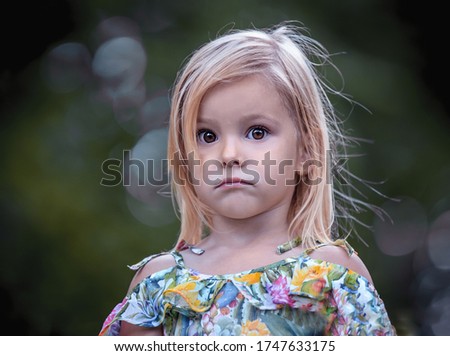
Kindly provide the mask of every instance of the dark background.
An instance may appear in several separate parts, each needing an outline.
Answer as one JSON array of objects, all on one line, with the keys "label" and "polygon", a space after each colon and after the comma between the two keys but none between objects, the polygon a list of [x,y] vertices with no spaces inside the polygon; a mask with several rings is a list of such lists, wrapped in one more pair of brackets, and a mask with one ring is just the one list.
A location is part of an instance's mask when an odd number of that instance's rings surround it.
[{"label": "dark background", "polygon": [[[266,27],[284,20],[298,20],[334,55],[333,60],[342,73],[344,83],[334,71],[329,73],[330,80],[361,105],[336,103],[353,135],[371,140],[354,149],[363,156],[351,160],[350,167],[357,175],[371,181],[385,183],[375,187],[395,202],[369,190],[364,191],[369,201],[383,207],[395,222],[383,221],[369,213],[361,213],[360,220],[374,227],[372,231],[364,228],[358,230],[369,247],[354,237],[350,240],[368,267],[400,335],[450,335],[450,201],[449,130],[450,96],[447,86],[450,76],[447,56],[448,32],[443,5],[433,1],[418,5],[403,1],[374,0],[312,1],[55,1],[5,2],[1,17],[0,96],[1,140],[0,215],[0,299],[5,335],[96,335],[109,311],[124,295],[133,274],[126,267],[147,255],[173,247],[179,227],[168,200],[148,187],[139,187],[133,179],[130,187],[101,185],[103,161],[112,158],[123,160],[122,151],[135,149],[136,154],[156,159],[163,157],[169,90],[183,60],[202,43],[231,28]],[[136,171],[125,169],[132,176]]]}]

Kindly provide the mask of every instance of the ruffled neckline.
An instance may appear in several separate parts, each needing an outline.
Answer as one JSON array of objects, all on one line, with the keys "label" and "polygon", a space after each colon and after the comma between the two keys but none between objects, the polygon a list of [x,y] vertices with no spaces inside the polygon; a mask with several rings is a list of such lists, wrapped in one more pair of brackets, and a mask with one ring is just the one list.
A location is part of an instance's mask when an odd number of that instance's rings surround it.
[{"label": "ruffled neckline", "polygon": [[[197,249],[196,247],[187,243],[186,241],[182,240],[178,243],[174,250],[169,252],[173,257],[178,268],[188,271],[189,274],[205,278],[216,279],[231,279],[235,277],[257,272],[264,272],[268,270],[272,270],[285,265],[298,262],[301,260],[305,261],[308,260],[319,262],[329,262],[318,259],[314,259],[309,256],[310,253],[319,248],[324,246],[331,245],[338,246],[344,249],[347,253],[350,256],[356,252],[348,242],[344,239],[338,239],[333,242],[326,244],[318,244],[316,247],[303,250],[299,255],[293,257],[289,257],[261,266],[233,273],[215,274],[204,273],[193,268],[186,266],[184,259],[180,252],[187,250]],[[283,253],[299,245],[299,239],[294,246],[291,242],[278,246],[283,248]],[[201,253],[194,252],[194,254],[203,254],[204,250],[201,250]]]},{"label": "ruffled neckline", "polygon": [[[365,301],[359,306],[370,305],[369,301],[373,300],[378,303],[379,297],[373,285],[364,277],[341,265],[318,259],[310,258],[308,249],[300,252],[297,256],[289,257],[261,266],[236,273],[216,274],[206,274],[186,266],[181,251],[175,249],[170,252],[150,256],[130,268],[138,269],[154,258],[163,255],[171,255],[176,263],[170,267],[156,272],[146,277],[132,290],[118,307],[106,328],[110,327],[116,321],[126,321],[136,325],[147,327],[155,327],[164,323],[165,331],[171,335],[175,326],[170,317],[177,313],[196,321],[200,316],[210,318],[234,301],[234,305],[249,315],[255,315],[270,310],[290,316],[293,309],[298,310],[301,315],[305,313],[320,313],[327,319],[327,331],[331,324],[336,307],[335,303],[346,298],[355,298],[359,295]],[[300,334],[293,331],[293,335]]]},{"label": "ruffled neckline", "polygon": [[186,266],[184,259],[180,252],[176,250],[171,252],[171,255],[174,257],[176,265],[180,268],[187,271],[190,274],[203,278],[222,280],[224,279],[226,280],[235,278],[237,276],[247,275],[251,273],[264,272],[275,269],[288,264],[296,263],[300,260],[311,259],[308,255],[308,250],[302,251],[298,256],[285,258],[262,266],[256,267],[233,273],[215,274],[204,273],[193,268]]},{"label": "ruffled neckline", "polygon": [[[228,298],[230,293],[234,296],[240,293],[246,302],[261,310],[277,310],[286,306],[297,308],[315,309],[327,296],[336,280],[345,277],[347,270],[342,266],[331,264],[325,261],[312,259],[307,255],[308,251],[303,251],[295,257],[290,257],[262,266],[235,273],[221,274],[205,274],[186,266],[183,257],[179,251],[174,250],[169,253],[175,260],[175,265],[152,275],[143,280],[135,289],[130,296],[130,303],[139,303],[148,297],[149,286],[158,285],[157,293],[162,299],[158,302],[164,309],[176,311],[189,317],[194,317],[196,313],[203,313],[211,309],[213,305],[222,303],[221,298]],[[356,280],[357,274],[349,277]]]}]

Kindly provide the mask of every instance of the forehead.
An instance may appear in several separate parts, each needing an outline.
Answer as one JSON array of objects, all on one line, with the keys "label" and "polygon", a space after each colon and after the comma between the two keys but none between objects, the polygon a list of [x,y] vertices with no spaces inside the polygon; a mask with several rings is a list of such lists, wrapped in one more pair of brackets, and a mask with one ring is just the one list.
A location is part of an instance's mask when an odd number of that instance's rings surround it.
[{"label": "forehead", "polygon": [[263,115],[268,117],[281,118],[288,116],[288,112],[279,93],[275,87],[268,79],[261,75],[252,75],[231,82],[227,82],[218,84],[209,90],[202,99],[199,111],[198,119],[203,121],[206,120],[219,120],[227,118],[248,117],[260,116]]}]

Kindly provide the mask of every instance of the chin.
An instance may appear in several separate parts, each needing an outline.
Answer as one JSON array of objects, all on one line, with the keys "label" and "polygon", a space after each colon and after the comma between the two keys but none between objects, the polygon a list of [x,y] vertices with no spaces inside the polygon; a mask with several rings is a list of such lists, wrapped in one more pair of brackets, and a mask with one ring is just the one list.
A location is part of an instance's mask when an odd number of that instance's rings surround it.
[{"label": "chin", "polygon": [[249,219],[258,215],[262,212],[258,211],[252,211],[248,209],[241,209],[231,208],[226,211],[222,210],[217,212],[217,215],[220,216],[230,219],[241,220]]}]

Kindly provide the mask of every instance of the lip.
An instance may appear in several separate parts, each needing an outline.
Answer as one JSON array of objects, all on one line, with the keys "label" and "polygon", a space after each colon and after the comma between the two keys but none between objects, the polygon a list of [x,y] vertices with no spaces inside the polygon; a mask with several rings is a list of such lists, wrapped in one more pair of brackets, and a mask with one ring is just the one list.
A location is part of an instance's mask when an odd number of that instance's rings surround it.
[{"label": "lip", "polygon": [[219,188],[224,187],[222,188],[232,187],[236,187],[248,185],[247,186],[253,185],[252,183],[243,179],[239,178],[229,178],[221,181],[216,187],[216,189]]}]

